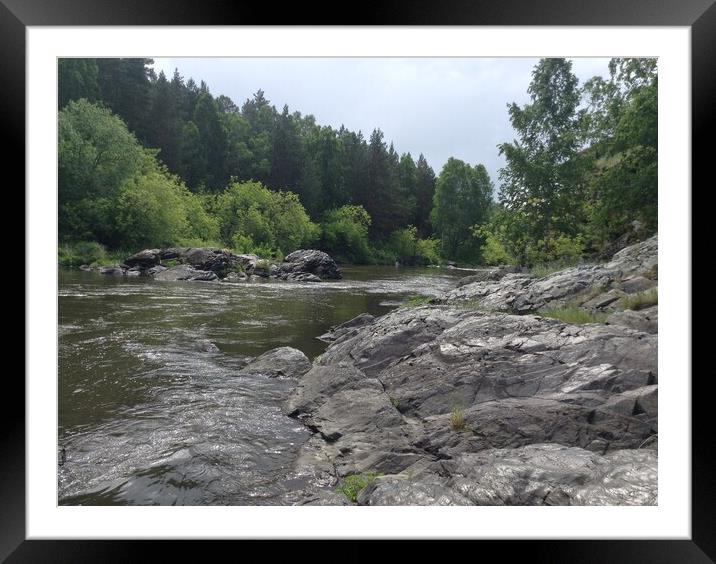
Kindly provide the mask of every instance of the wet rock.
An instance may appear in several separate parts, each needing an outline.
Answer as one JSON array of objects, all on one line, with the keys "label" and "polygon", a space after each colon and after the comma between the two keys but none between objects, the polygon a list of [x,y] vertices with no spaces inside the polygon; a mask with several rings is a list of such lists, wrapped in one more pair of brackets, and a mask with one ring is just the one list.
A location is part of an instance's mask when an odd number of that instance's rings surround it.
[{"label": "wet rock", "polygon": [[191,248],[181,257],[185,262],[199,270],[215,272],[218,277],[223,278],[230,272],[235,271],[238,260],[237,256],[225,249],[211,248]]},{"label": "wet rock", "polygon": [[219,352],[220,349],[213,343],[207,339],[202,339],[204,340],[199,340],[196,344],[198,350],[202,352]]},{"label": "wet rock", "polygon": [[81,265],[78,267],[79,269],[80,270],[88,272],[92,270],[92,269],[89,265],[83,264],[85,265]]},{"label": "wet rock", "polygon": [[167,270],[167,267],[161,265],[157,265],[155,266],[150,268],[145,271],[144,270],[144,275],[152,277],[157,275],[157,274],[166,270]]},{"label": "wet rock", "polygon": [[123,268],[111,266],[113,267],[99,267],[99,273],[101,274],[115,276],[124,276],[125,272]]},{"label": "wet rock", "polygon": [[229,272],[223,280],[225,282],[237,282],[246,281],[248,277],[244,272]]},{"label": "wet rock", "polygon": [[321,278],[314,274],[308,273],[289,273],[281,276],[282,279],[297,282],[322,282]]},{"label": "wet rock", "polygon": [[141,269],[146,269],[159,264],[161,259],[160,256],[160,251],[157,249],[145,249],[125,259],[124,264],[128,267],[138,267]]},{"label": "wet rock", "polygon": [[214,281],[218,279],[216,272],[198,270],[189,265],[178,265],[157,273],[154,275],[155,280],[166,281]]},{"label": "wet rock", "polygon": [[277,274],[282,277],[286,275],[300,273],[307,273],[315,275],[321,279],[340,279],[342,276],[335,262],[327,253],[316,250],[298,250],[286,256],[283,263],[279,266]]},{"label": "wet rock", "polygon": [[373,323],[375,317],[367,313],[362,313],[348,321],[345,322],[332,328],[327,332],[318,337],[318,339],[327,342],[333,342],[339,339],[356,333],[363,326]]},{"label": "wet rock", "polygon": [[271,377],[276,377],[299,378],[311,369],[311,363],[304,353],[297,349],[290,347],[280,347],[267,351],[244,367],[241,371],[242,374],[259,374]]}]

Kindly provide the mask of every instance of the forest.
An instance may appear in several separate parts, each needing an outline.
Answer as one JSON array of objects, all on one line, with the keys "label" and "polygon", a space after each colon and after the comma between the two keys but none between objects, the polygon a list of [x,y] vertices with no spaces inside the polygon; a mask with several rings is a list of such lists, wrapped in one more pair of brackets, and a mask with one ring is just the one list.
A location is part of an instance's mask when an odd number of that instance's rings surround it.
[{"label": "forest", "polygon": [[318,124],[313,116],[274,106],[261,89],[240,104],[224,95],[214,96],[205,82],[154,73],[151,59],[63,58],[58,60],[58,194],[59,262],[66,265],[91,264],[143,248],[175,246],[214,246],[276,258],[303,247],[327,251],[339,262],[358,264],[439,264],[451,260],[463,265],[524,264],[572,264],[606,253],[618,240],[641,241],[657,232],[657,68],[656,59],[611,59],[608,79],[596,76],[580,85],[568,59],[546,58],[535,63],[528,90],[528,104],[505,103],[516,137],[494,148],[506,159],[497,179],[492,179],[476,154],[472,164],[451,157],[437,174],[422,154],[400,153],[378,128],[365,137],[363,133]]}]

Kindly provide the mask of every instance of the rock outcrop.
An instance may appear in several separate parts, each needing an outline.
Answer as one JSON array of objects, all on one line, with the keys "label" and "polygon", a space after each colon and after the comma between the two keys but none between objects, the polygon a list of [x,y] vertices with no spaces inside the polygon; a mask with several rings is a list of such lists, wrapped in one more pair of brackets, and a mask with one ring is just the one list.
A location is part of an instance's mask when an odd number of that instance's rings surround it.
[{"label": "rock outcrop", "polygon": [[437,304],[399,309],[376,319],[363,314],[320,337],[332,344],[301,379],[284,406],[285,413],[302,421],[315,435],[303,446],[296,471],[313,475],[315,484],[332,485],[352,474],[376,473],[381,476],[359,494],[358,504],[514,505],[655,504],[657,500],[658,377],[656,307],[612,314],[608,322],[576,325],[532,313],[545,305],[566,304],[597,283],[601,290],[588,297],[606,307],[631,294],[655,287],[656,237],[621,251],[607,264],[569,269],[541,279],[519,274],[505,274],[502,279],[470,282],[440,298]]},{"label": "rock outcrop", "polygon": [[467,301],[484,309],[517,313],[527,313],[550,307],[561,307],[571,303],[593,310],[613,310],[617,301],[624,296],[657,286],[654,281],[658,259],[658,248],[657,235],[616,253],[610,262],[594,265],[584,265],[566,269],[541,278],[536,278],[528,274],[515,273],[507,274],[499,280],[476,281],[461,286],[435,301],[447,304],[456,304]]},{"label": "rock outcrop", "polygon": [[316,250],[298,250],[286,256],[283,263],[278,268],[277,275],[283,279],[293,279],[296,275],[307,274],[311,274],[321,279],[340,279],[342,276],[335,262],[327,253]]},{"label": "rock outcrop", "polygon": [[315,250],[302,250],[291,253],[281,265],[277,265],[252,254],[237,255],[226,249],[206,247],[198,248],[180,248],[146,249],[128,257],[122,264],[114,267],[104,267],[99,269],[99,273],[118,276],[146,276],[165,281],[207,281],[224,280],[236,282],[253,278],[275,278],[300,282],[320,282],[325,279],[341,279],[340,271],[331,257],[323,252]]}]

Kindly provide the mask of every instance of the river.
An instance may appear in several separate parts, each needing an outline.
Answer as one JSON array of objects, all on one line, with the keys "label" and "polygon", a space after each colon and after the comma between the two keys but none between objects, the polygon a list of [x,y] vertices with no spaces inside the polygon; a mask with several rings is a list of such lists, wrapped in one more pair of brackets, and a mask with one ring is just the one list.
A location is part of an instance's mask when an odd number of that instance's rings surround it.
[{"label": "river", "polygon": [[[360,313],[384,314],[416,294],[436,295],[450,288],[468,272],[457,270],[383,267],[344,267],[342,280],[310,284],[270,280],[238,283],[196,282],[161,282],[139,278],[114,277],[72,270],[60,270],[59,274],[58,475],[58,502],[62,505],[267,505],[285,502],[286,494],[301,487],[303,478],[290,473],[297,451],[310,435],[300,422],[282,415],[281,405],[295,384],[292,380],[239,375],[247,360],[277,346],[295,346],[312,359],[326,348],[317,336]],[[199,344],[206,339],[218,346],[218,352],[205,352]]]}]

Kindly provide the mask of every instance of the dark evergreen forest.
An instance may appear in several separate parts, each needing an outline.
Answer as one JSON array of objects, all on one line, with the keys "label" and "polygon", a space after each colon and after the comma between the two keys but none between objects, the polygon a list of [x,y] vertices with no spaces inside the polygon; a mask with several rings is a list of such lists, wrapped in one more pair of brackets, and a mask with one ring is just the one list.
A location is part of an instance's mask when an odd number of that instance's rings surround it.
[{"label": "dark evergreen forest", "polygon": [[499,193],[477,154],[473,165],[451,157],[437,175],[423,155],[400,153],[378,128],[368,134],[318,124],[313,116],[274,106],[261,89],[240,103],[222,95],[214,96],[207,85],[176,72],[170,77],[153,72],[151,59],[72,59],[58,60],[59,116],[58,126],[60,262],[66,264],[100,262],[113,253],[163,246],[218,246],[275,257],[309,246],[327,251],[341,262],[424,264],[453,260],[465,264],[513,264],[572,263],[607,250],[619,239],[639,240],[657,231],[657,72],[655,59],[612,59],[608,79],[595,77],[580,86],[567,59],[542,59],[535,64],[529,88],[530,102],[521,107],[506,100],[506,108],[517,137],[494,148],[505,156],[506,166],[500,172]]}]

